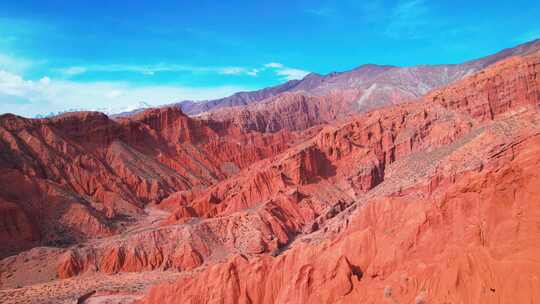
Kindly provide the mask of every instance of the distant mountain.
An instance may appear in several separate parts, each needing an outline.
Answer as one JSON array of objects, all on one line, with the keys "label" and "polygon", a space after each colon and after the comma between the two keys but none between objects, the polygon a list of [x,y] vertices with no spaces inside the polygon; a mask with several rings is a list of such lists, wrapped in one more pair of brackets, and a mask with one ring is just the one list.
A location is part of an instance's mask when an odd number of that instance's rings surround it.
[{"label": "distant mountain", "polygon": [[357,99],[358,111],[386,105],[398,103],[417,98],[434,89],[463,78],[488,66],[499,61],[515,55],[525,55],[540,49],[540,39],[514,47],[506,49],[492,55],[460,64],[430,65],[421,65],[409,67],[400,67],[384,65],[367,64],[346,72],[336,72],[325,75],[311,73],[301,80],[293,80],[280,85],[250,92],[240,92],[224,98],[205,101],[184,101],[177,103],[185,114],[194,115],[222,108],[249,105],[286,92],[300,92],[308,96],[323,96],[334,90],[355,89],[365,92]]},{"label": "distant mountain", "polygon": [[323,77],[317,74],[308,74],[303,80],[293,80],[277,86],[266,88],[260,90],[248,92],[239,92],[227,97],[219,99],[199,102],[195,101],[183,101],[178,103],[184,113],[193,115],[219,108],[246,105],[255,102],[286,92],[295,90],[298,87],[314,87],[322,82]]},{"label": "distant mountain", "polygon": [[244,131],[277,132],[281,130],[298,131],[304,130],[313,126],[344,119],[354,114],[387,106],[414,100],[435,89],[464,78],[488,66],[515,55],[526,55],[540,49],[540,39],[514,48],[504,50],[494,55],[460,64],[450,65],[426,65],[410,67],[399,67],[372,65],[364,65],[350,71],[341,73],[335,73],[324,76],[311,75],[296,83],[295,87],[286,92],[242,106],[233,107],[218,103],[210,110],[196,115],[216,121],[232,123]]}]

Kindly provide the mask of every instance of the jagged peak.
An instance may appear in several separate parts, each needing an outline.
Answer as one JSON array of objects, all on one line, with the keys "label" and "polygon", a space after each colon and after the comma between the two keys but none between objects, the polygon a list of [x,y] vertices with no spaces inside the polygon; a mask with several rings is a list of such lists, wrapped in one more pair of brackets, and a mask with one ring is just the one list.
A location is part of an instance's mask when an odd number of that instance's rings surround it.
[{"label": "jagged peak", "polygon": [[31,124],[31,119],[28,119],[11,113],[8,113],[0,115],[0,126],[7,129],[19,129],[27,126]]},{"label": "jagged peak", "polygon": [[146,109],[133,115],[130,119],[135,120],[144,120],[148,118],[153,117],[164,115],[175,115],[179,117],[183,117],[187,118],[187,117],[179,106],[173,105],[167,105],[169,106],[150,108]]}]

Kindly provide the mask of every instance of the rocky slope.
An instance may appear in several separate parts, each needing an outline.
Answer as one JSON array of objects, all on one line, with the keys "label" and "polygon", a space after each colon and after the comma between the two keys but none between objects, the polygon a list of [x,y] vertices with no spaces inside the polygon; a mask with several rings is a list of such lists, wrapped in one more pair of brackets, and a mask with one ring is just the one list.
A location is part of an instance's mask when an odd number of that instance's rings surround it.
[{"label": "rocky slope", "polygon": [[41,244],[48,245],[65,245],[80,241],[92,236],[107,236],[123,230],[123,226],[142,215],[145,206],[159,202],[173,192],[208,186],[233,174],[257,160],[271,156],[286,148],[295,141],[295,134],[283,133],[266,135],[258,133],[241,133],[233,128],[215,122],[189,119],[178,108],[164,108],[145,111],[129,119],[112,120],[100,113],[74,113],[43,120],[32,120],[10,115],[0,116],[0,182],[2,186],[0,193],[0,235],[7,246],[1,246],[2,255]]},{"label": "rocky slope", "polygon": [[[539,296],[535,287],[540,271],[540,262],[537,258],[540,216],[537,204],[540,158],[540,111],[540,53],[522,58],[511,58],[449,87],[428,95],[420,102],[369,113],[343,125],[326,128],[314,139],[291,149],[271,160],[256,164],[252,171],[213,186],[208,197],[179,202],[183,208],[190,207],[201,217],[234,216],[247,208],[256,213],[266,209],[291,211],[275,216],[281,219],[296,213],[294,225],[286,226],[288,234],[276,235],[279,251],[264,256],[246,252],[181,278],[177,283],[154,287],[143,303],[207,303],[217,298],[221,303],[351,303],[364,302],[469,303],[530,302]],[[263,245],[271,241],[263,232],[261,238]],[[181,220],[185,215],[181,212],[173,220]]]},{"label": "rocky slope", "polygon": [[[155,286],[143,303],[207,303],[217,298],[223,303],[385,303],[504,303],[508,302],[531,303],[540,296],[536,287],[540,264],[537,256],[539,231],[537,225],[540,218],[537,201],[539,183],[538,168],[539,137],[535,136],[493,157],[506,159],[488,160],[487,167],[495,172],[467,172],[454,176],[447,176],[447,185],[421,195],[416,192],[367,200],[343,220],[349,224],[336,224],[334,236],[314,237],[306,239],[278,257],[264,256],[253,258],[238,255],[221,264],[214,265],[199,274],[184,277],[175,283]],[[506,164],[492,164],[498,161]],[[521,149],[517,154],[513,149]]]}]

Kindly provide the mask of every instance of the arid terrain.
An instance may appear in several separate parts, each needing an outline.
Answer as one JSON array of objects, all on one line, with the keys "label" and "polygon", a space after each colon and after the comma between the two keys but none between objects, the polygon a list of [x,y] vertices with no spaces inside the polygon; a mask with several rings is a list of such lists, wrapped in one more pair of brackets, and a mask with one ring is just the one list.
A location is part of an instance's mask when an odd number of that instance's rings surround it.
[{"label": "arid terrain", "polygon": [[187,101],[160,108],[143,109],[110,117],[100,112],[75,112],[38,120],[9,114],[0,116],[0,303],[231,303],[537,303],[540,298],[540,39],[493,55],[456,65],[401,67],[368,65],[346,72],[310,76],[256,92],[242,92],[223,99],[200,102]]}]

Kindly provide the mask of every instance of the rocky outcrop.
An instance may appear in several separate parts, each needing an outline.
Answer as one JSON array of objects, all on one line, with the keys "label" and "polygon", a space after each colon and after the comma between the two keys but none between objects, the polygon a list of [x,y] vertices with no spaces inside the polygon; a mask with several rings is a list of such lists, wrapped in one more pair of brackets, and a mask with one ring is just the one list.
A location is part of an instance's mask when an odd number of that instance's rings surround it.
[{"label": "rocky outcrop", "polygon": [[[71,113],[48,119],[35,120],[4,114],[0,119],[0,181],[3,186],[0,192],[0,198],[11,202],[5,211],[13,220],[5,220],[5,238],[16,240],[28,240],[26,245],[33,246],[37,244],[64,245],[80,241],[89,237],[110,235],[122,230],[122,225],[142,216],[145,205],[158,203],[175,191],[207,187],[237,172],[255,161],[274,155],[290,146],[299,136],[288,132],[282,132],[266,135],[259,133],[243,133],[229,126],[205,120],[195,120],[187,117],[178,108],[150,109],[128,119],[111,120],[105,114],[94,112]],[[11,233],[20,229],[24,230],[19,237]],[[34,229],[30,239],[28,226]]]},{"label": "rocky outcrop", "polygon": [[17,205],[0,199],[0,241],[3,245],[0,252],[0,255],[8,255],[36,244],[39,239],[39,236],[36,229],[24,211]]},{"label": "rocky outcrop", "polygon": [[[471,129],[469,121],[460,117],[460,114],[446,113],[443,107],[435,105],[429,111],[415,104],[386,110],[376,111],[356,118],[351,121],[338,126],[325,127],[314,138],[288,150],[277,157],[257,163],[241,174],[210,187],[207,192],[199,195],[184,195],[179,204],[192,208],[198,216],[211,217],[221,214],[228,214],[254,206],[294,188],[318,198],[326,206],[332,206],[344,200],[349,201],[370,190],[383,181],[385,177],[385,168],[397,160],[405,158],[412,154],[429,148],[433,149],[453,142]],[[336,189],[331,191],[339,194],[330,195],[324,190],[327,185],[311,189],[309,185],[327,182],[334,184]],[[176,212],[175,219],[181,212]],[[304,186],[309,189],[303,191]]]},{"label": "rocky outcrop", "polygon": [[307,219],[297,216],[301,207],[290,201],[271,201],[256,210],[249,210],[237,213],[227,217],[220,217],[209,219],[202,219],[195,217],[190,211],[186,211],[187,218],[179,224],[162,226],[146,227],[121,234],[111,239],[107,239],[84,246],[79,246],[72,248],[66,252],[60,261],[57,271],[59,277],[65,278],[89,271],[97,271],[106,273],[131,272],[158,269],[166,270],[173,269],[181,271],[193,269],[207,262],[218,261],[230,255],[239,254],[252,255],[277,251],[279,246],[289,243],[293,231],[299,231]]},{"label": "rocky outcrop", "polygon": [[514,57],[499,63],[464,80],[443,89],[431,92],[426,98],[438,103],[447,108],[465,113],[478,120],[488,120],[496,118],[524,105],[537,105],[540,100],[539,80],[540,70],[539,55],[537,53],[526,57]]}]

